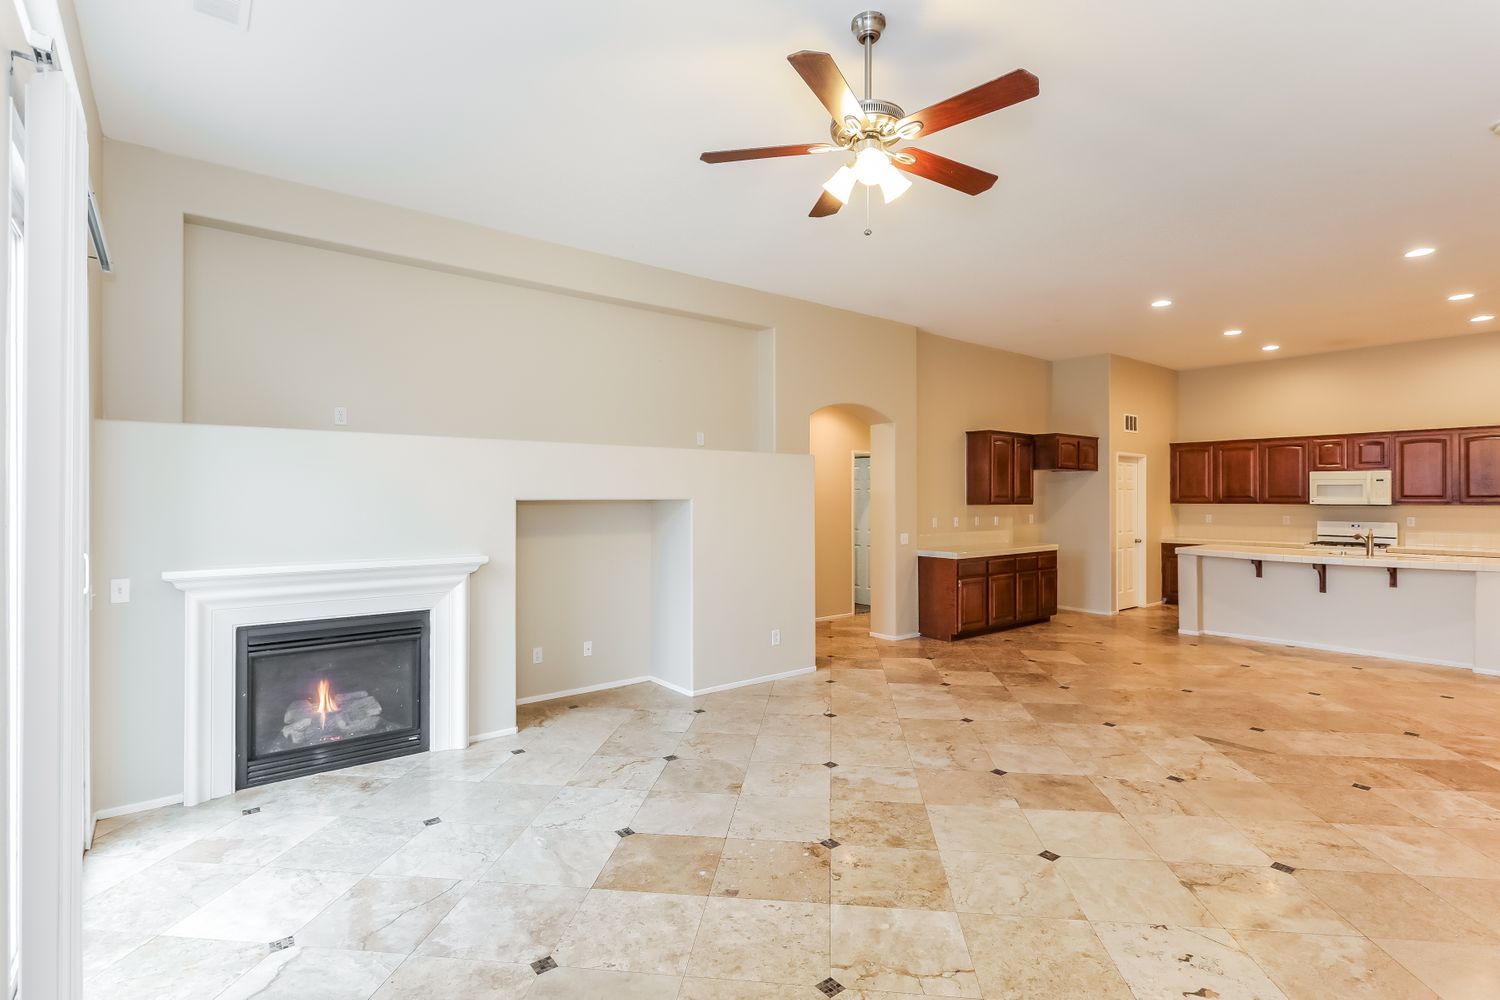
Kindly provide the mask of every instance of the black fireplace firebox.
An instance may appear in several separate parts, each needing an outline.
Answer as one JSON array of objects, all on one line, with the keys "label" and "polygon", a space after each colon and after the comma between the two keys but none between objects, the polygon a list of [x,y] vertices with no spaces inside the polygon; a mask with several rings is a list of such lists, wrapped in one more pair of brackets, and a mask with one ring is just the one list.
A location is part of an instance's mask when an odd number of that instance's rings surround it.
[{"label": "black fireplace firebox", "polygon": [[424,611],[250,626],[237,629],[237,790],[304,775],[421,752],[428,749],[427,700],[429,665],[429,612]]}]

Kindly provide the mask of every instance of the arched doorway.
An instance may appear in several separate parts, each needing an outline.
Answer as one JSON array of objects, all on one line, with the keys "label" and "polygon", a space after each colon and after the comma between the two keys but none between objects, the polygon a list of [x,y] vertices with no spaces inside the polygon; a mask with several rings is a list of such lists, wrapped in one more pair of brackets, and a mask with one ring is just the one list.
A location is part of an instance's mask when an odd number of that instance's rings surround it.
[{"label": "arched doorway", "polygon": [[815,459],[815,573],[816,617],[821,620],[844,617],[869,607],[873,632],[889,613],[893,592],[894,565],[891,550],[894,539],[894,423],[878,411],[860,404],[842,403],[822,407],[809,414],[809,451]]}]

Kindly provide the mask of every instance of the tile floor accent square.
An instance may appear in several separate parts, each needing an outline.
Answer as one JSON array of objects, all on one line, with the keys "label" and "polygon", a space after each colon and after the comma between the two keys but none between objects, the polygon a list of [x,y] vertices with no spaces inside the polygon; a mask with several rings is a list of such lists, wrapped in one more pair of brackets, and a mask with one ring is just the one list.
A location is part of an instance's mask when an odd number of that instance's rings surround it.
[{"label": "tile floor accent square", "polygon": [[814,987],[826,997],[832,997],[844,992],[844,987],[834,979],[828,978],[817,984]]},{"label": "tile floor accent square", "polygon": [[1049,862],[1057,861],[1061,856],[1049,850],[1043,850],[1038,856]]},{"label": "tile floor accent square", "polygon": [[423,820],[423,825],[429,827],[440,824],[442,821],[440,817],[434,817]]},{"label": "tile floor accent square", "polygon": [[552,957],[548,956],[530,963],[532,970],[538,975],[542,974],[557,968],[557,963]]},{"label": "tile floor accent square", "polygon": [[822,846],[831,850],[840,846],[840,842],[831,838],[829,838],[821,841]]},{"label": "tile floor accent square", "polygon": [[1280,862],[1274,862],[1270,867],[1276,870],[1288,874],[1295,872],[1295,868]]},{"label": "tile floor accent square", "polygon": [[294,944],[294,936],[289,936],[270,942],[269,947],[271,952],[276,952],[291,948]]}]

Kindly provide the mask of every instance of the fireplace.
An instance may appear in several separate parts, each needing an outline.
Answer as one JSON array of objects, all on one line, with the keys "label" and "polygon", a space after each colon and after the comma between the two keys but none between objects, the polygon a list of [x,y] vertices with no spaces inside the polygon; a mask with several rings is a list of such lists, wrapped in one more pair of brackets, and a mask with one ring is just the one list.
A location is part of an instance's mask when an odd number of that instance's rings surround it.
[{"label": "fireplace", "polygon": [[308,621],[240,626],[236,631],[237,693],[235,787],[241,789],[309,774],[421,752],[428,750],[429,611],[419,611]]}]

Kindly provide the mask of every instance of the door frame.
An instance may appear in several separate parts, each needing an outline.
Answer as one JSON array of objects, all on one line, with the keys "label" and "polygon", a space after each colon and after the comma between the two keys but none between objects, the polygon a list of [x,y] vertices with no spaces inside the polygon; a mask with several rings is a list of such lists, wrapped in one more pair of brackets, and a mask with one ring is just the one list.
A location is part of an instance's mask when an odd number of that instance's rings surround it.
[{"label": "door frame", "polygon": [[[1147,476],[1149,457],[1142,453],[1120,451],[1114,453],[1114,462],[1111,469],[1118,476],[1118,467],[1122,460],[1131,461],[1137,465],[1137,487],[1136,536],[1141,540],[1136,545],[1138,552],[1136,578],[1136,590],[1138,601],[1134,608],[1146,607],[1149,603],[1147,556],[1149,549],[1147,506],[1148,495]],[[1112,614],[1117,614],[1124,610],[1119,607],[1119,588],[1115,575],[1118,571],[1115,538],[1111,537],[1111,572]],[[1111,492],[1111,508],[1114,515],[1111,520],[1115,527],[1114,536],[1118,534],[1117,488],[1112,483]]]},{"label": "door frame", "polygon": [[[870,450],[853,450],[850,454],[850,502],[851,524],[850,549],[851,571],[851,593],[850,616],[857,614],[859,603],[857,599],[857,559],[855,553],[856,509],[854,493],[855,493],[857,460],[862,457],[871,460],[872,480],[870,486],[873,493],[873,461]],[[874,582],[872,565],[871,580],[871,597],[873,602]],[[874,533],[872,529],[871,547],[873,552]]]}]

